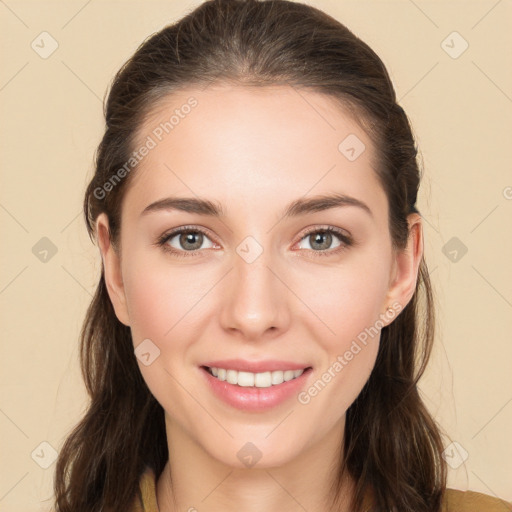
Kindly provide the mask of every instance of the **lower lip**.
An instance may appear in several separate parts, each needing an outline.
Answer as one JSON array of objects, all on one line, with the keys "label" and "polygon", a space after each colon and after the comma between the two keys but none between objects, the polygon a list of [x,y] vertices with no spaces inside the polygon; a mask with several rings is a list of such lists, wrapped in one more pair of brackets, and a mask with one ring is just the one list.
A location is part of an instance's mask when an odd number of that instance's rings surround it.
[{"label": "lower lip", "polygon": [[244,387],[231,384],[226,381],[221,381],[212,375],[202,366],[200,369],[204,375],[210,388],[216,396],[229,405],[238,409],[246,411],[254,411],[259,412],[268,410],[281,404],[299,393],[313,369],[309,368],[298,377],[280,384],[262,388],[252,387]]}]

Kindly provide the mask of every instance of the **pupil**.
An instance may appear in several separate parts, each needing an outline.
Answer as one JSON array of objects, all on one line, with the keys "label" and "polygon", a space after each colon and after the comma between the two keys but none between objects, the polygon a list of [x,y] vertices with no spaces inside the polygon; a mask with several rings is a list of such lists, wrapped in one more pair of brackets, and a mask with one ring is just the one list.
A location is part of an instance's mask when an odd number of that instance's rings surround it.
[{"label": "pupil", "polygon": [[[182,243],[182,246],[186,247],[189,243],[193,245],[193,247],[188,247],[192,250],[194,250],[200,248],[201,244],[201,238],[202,234],[200,233],[184,233],[186,234],[182,234],[180,242]],[[195,237],[199,237],[199,242],[196,241],[194,245],[194,238],[197,238]]]},{"label": "pupil", "polygon": [[326,243],[324,242],[323,246],[318,248],[322,249],[321,250],[329,248],[330,243],[332,236],[330,233],[326,232],[318,232],[318,233],[314,235],[314,243],[320,243],[320,245],[322,245],[321,240],[322,238],[327,239]]}]

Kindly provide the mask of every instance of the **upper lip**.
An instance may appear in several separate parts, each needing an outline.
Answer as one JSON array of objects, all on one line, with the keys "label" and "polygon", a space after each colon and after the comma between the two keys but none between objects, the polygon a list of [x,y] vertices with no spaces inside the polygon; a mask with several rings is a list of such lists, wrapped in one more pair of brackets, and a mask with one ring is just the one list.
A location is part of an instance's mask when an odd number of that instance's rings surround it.
[{"label": "upper lip", "polygon": [[305,369],[311,366],[303,363],[298,363],[289,361],[275,360],[250,361],[239,359],[227,359],[225,360],[217,360],[204,363],[203,366],[227,369],[239,371],[244,371],[254,373],[262,373],[268,371],[280,371]]}]

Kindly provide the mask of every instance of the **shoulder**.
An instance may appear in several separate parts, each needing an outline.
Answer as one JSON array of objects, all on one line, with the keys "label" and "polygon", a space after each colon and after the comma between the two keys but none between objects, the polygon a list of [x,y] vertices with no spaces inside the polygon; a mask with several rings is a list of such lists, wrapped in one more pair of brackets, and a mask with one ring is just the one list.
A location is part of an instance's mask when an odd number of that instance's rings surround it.
[{"label": "shoulder", "polygon": [[[442,508],[442,512],[512,512],[512,503],[504,500],[474,491],[464,491],[453,489],[447,489],[443,501]],[[147,466],[140,479],[139,488],[139,495],[134,503],[130,512],[158,512],[158,508],[156,496],[156,484],[154,471]]]},{"label": "shoulder", "polygon": [[158,512],[158,508],[156,494],[156,484],[154,471],[150,467],[146,467],[139,481],[139,487],[136,498],[129,512]]},{"label": "shoulder", "polygon": [[453,489],[447,489],[445,495],[443,502],[443,512],[512,512],[512,503],[482,493],[471,491],[464,491]]}]

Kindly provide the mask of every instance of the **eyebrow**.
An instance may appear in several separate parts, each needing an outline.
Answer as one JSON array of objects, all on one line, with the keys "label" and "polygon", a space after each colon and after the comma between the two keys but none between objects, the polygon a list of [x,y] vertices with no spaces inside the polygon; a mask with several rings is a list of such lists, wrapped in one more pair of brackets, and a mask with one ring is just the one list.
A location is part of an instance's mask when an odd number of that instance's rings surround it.
[{"label": "eyebrow", "polygon": [[[287,205],[281,215],[283,218],[295,217],[306,214],[347,206],[354,206],[360,208],[373,218],[373,214],[369,207],[363,202],[353,197],[344,194],[337,193],[328,195],[320,195],[308,198],[300,198]],[[149,213],[165,210],[175,210],[216,217],[221,217],[226,215],[220,203],[206,199],[187,197],[168,197],[152,203],[145,207],[141,214],[143,216]]]}]

